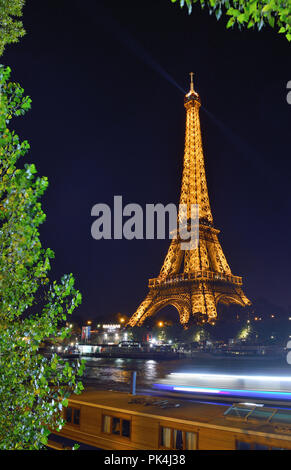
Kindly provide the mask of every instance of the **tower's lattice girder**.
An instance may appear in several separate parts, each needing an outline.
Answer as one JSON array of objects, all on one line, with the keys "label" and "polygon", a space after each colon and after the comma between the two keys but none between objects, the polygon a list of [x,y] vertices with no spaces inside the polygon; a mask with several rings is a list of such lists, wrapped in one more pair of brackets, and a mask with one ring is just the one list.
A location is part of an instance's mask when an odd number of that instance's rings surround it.
[{"label": "tower's lattice girder", "polygon": [[197,249],[181,250],[180,240],[176,238],[172,240],[159,274],[157,278],[149,280],[149,293],[129,320],[129,325],[133,326],[142,324],[148,317],[152,316],[167,305],[173,305],[178,311],[181,324],[187,325],[192,315],[200,314],[208,321],[214,320],[217,316],[217,306],[219,302],[226,304],[235,303],[242,306],[250,305],[251,303],[242,291],[242,278],[232,274],[218,239],[219,230],[214,228],[207,186],[199,116],[200,100],[199,95],[194,91],[193,80],[190,91],[185,97],[186,119],[185,146],[180,200],[180,204],[187,205],[187,219],[191,219],[191,205],[196,204],[199,208],[199,243]]}]

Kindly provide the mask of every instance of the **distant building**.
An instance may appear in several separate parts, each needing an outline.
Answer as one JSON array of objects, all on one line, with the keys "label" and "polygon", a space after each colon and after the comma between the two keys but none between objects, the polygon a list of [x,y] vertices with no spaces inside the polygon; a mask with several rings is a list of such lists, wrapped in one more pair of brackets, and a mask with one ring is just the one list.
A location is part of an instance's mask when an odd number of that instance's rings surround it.
[{"label": "distant building", "polygon": [[109,323],[111,324],[97,324],[96,329],[91,329],[90,334],[89,342],[92,344],[101,345],[111,345],[118,344],[122,341],[126,341],[128,338],[128,334],[125,330],[124,327],[119,324]]}]

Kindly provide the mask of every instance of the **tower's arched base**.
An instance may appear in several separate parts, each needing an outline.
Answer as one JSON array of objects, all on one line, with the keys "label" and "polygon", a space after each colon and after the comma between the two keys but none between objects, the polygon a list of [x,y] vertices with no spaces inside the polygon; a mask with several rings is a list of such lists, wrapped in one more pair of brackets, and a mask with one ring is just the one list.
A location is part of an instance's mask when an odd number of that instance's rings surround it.
[{"label": "tower's arched base", "polygon": [[234,303],[243,307],[251,304],[239,286],[235,286],[229,283],[221,282],[196,281],[189,283],[178,283],[178,285],[168,285],[158,288],[151,288],[148,294],[129,321],[129,326],[141,326],[147,318],[153,316],[166,306],[171,305],[177,309],[179,315],[180,323],[186,327],[191,317],[197,315],[204,315],[206,321],[213,321],[217,316],[217,304],[222,303],[228,305]]}]

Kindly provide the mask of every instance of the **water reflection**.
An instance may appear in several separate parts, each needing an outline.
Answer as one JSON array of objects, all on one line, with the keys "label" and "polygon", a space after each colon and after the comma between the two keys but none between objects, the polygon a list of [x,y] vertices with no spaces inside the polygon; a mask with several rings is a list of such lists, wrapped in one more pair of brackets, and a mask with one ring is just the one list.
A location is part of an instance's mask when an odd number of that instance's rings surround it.
[{"label": "water reflection", "polygon": [[155,381],[166,375],[168,371],[168,368],[164,369],[163,365],[157,361],[153,360],[145,360],[121,359],[86,358],[86,366],[84,376],[84,381],[91,384],[101,382],[106,385],[109,383],[116,384],[130,384],[131,372],[136,370],[137,374],[137,384],[145,386],[150,386]]},{"label": "water reflection", "polygon": [[[269,360],[264,362],[260,361],[244,359],[234,360],[235,359],[211,360],[196,360],[190,359],[180,360],[164,361],[118,358],[97,358],[87,357],[85,371],[83,379],[84,384],[97,387],[128,389],[130,382],[132,370],[137,372],[137,387],[148,388],[161,380],[166,378],[169,374],[177,372],[188,372],[200,374],[216,374],[259,375],[276,375],[291,376],[291,366],[281,360]],[[227,377],[223,378],[227,383]]]}]

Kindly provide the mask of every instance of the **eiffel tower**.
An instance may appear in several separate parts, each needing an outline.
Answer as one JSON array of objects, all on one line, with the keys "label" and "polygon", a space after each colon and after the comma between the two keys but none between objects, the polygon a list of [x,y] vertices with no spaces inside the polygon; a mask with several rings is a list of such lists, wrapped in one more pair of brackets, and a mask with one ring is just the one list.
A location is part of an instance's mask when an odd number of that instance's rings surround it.
[{"label": "eiffel tower", "polygon": [[174,306],[178,311],[181,324],[186,328],[192,315],[203,322],[213,322],[217,316],[217,304],[222,303],[228,305],[233,303],[242,306],[252,305],[243,292],[242,287],[242,278],[233,275],[222,249],[218,239],[219,230],[214,228],[207,187],[200,126],[199,110],[201,103],[198,93],[194,90],[193,73],[191,73],[190,91],[185,95],[184,104],[186,111],[186,126],[184,159],[180,203],[186,205],[187,212],[192,203],[199,206],[199,244],[195,249],[181,250],[179,237],[173,238],[158,277],[149,280],[149,292],[127,324],[131,326],[142,325],[146,318],[153,316],[160,310],[168,305]]}]

